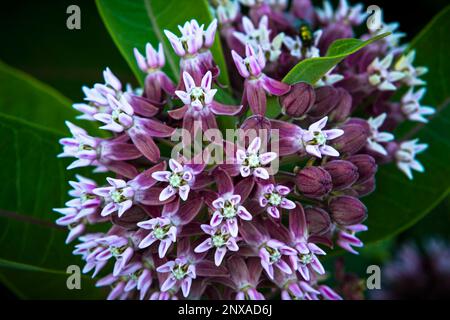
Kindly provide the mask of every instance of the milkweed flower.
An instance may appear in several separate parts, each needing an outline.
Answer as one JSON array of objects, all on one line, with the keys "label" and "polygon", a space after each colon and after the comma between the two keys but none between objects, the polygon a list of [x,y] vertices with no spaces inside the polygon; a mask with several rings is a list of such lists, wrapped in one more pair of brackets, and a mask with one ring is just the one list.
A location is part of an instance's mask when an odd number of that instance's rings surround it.
[{"label": "milkweed flower", "polygon": [[185,201],[187,200],[191,187],[195,180],[195,176],[203,170],[203,169],[194,167],[187,165],[183,165],[173,159],[169,159],[169,167],[172,171],[159,171],[152,173],[152,176],[155,180],[163,182],[167,182],[168,184],[161,192],[159,196],[159,201],[164,201],[172,197],[173,195],[178,194],[181,199]]},{"label": "milkweed flower", "polygon": [[179,284],[181,286],[184,297],[187,297],[191,288],[192,280],[196,278],[195,265],[191,265],[184,259],[179,258],[174,261],[170,261],[159,267],[157,269],[158,272],[165,273],[170,272],[170,275],[162,285],[161,289],[163,292],[170,290],[174,286]]},{"label": "milkweed flower", "polygon": [[413,87],[401,98],[401,109],[403,113],[409,120],[418,122],[427,123],[428,119],[424,117],[435,113],[435,109],[431,107],[427,106],[421,106],[420,101],[426,92],[426,88],[422,88],[415,92],[413,91]]},{"label": "milkweed flower", "polygon": [[261,140],[258,136],[249,145],[246,151],[241,150],[243,149],[238,149],[236,153],[236,161],[239,166],[239,170],[242,176],[245,177],[252,175],[255,177],[260,178],[265,180],[269,178],[269,174],[266,168],[263,167],[271,162],[278,157],[275,152],[270,152],[260,153],[261,145]]},{"label": "milkweed flower", "polygon": [[228,115],[230,116],[238,114],[241,110],[243,106],[236,106],[226,105],[218,102],[213,99],[218,89],[212,89],[212,75],[209,70],[202,78],[200,86],[197,86],[194,80],[190,74],[186,72],[183,73],[183,79],[186,91],[178,90],[175,93],[185,105],[181,108],[169,111],[169,115],[175,119],[183,119],[183,128],[194,134],[194,122],[200,122],[204,131],[208,129],[216,129],[218,128],[215,116],[218,115]]},{"label": "milkweed flower", "polygon": [[147,98],[159,102],[161,101],[163,92],[169,95],[173,95],[175,90],[175,86],[168,76],[160,70],[165,66],[165,58],[162,43],[159,43],[157,52],[148,42],[145,47],[145,56],[140,53],[137,48],[134,48],[134,54],[138,65],[141,70],[147,74],[145,81],[146,84],[145,89],[145,94]]},{"label": "milkweed flower", "polygon": [[338,236],[337,244],[342,248],[347,251],[354,254],[359,254],[353,247],[362,247],[363,245],[362,241],[357,238],[355,234],[359,232],[366,231],[368,230],[367,226],[360,224],[356,224],[354,225],[346,226],[339,231]]},{"label": "milkweed flower", "polygon": [[232,50],[232,56],[239,73],[245,79],[243,100],[242,104],[244,105],[248,104],[254,114],[265,115],[267,102],[266,98],[266,94],[280,96],[288,92],[291,86],[271,78],[265,75],[262,71],[266,64],[265,58],[263,53],[263,49],[259,46],[257,50],[256,50],[247,44],[245,47],[246,58],[242,58],[236,51]]},{"label": "milkweed flower", "polygon": [[271,216],[276,219],[280,218],[280,208],[288,209],[289,210],[295,208],[295,203],[292,201],[286,198],[290,191],[288,187],[281,185],[268,184],[264,186],[263,185],[261,194],[259,198],[259,202],[260,206],[266,208],[267,213]]},{"label": "milkweed flower", "polygon": [[418,139],[403,142],[399,145],[398,149],[395,153],[396,163],[397,161],[397,166],[409,179],[413,179],[412,170],[420,172],[424,172],[424,168],[420,162],[415,159],[416,155],[422,152],[429,147],[427,144],[419,144]]},{"label": "milkweed flower", "polygon": [[380,60],[377,56],[368,68],[369,77],[368,80],[371,85],[376,86],[379,90],[384,91],[392,91],[398,89],[394,84],[406,76],[404,72],[392,70],[392,65],[394,57],[392,53]]},{"label": "milkweed flower", "polygon": [[201,226],[202,230],[211,237],[205,240],[194,249],[195,252],[200,253],[204,252],[211,249],[211,248],[215,248],[214,259],[216,266],[220,266],[227,251],[227,250],[234,251],[238,251],[239,248],[236,242],[236,238],[231,235],[228,229],[228,225],[223,225],[219,227],[213,227],[209,225],[205,224]]},{"label": "milkweed flower", "polygon": [[384,147],[379,143],[386,143],[394,140],[394,135],[388,132],[379,132],[379,128],[383,125],[387,115],[388,114],[384,113],[374,118],[369,118],[367,122],[369,126],[371,133],[370,137],[367,140],[368,144],[368,148],[383,155],[387,155],[387,152]]},{"label": "milkweed flower", "polygon": [[324,118],[314,123],[309,126],[308,130],[304,130],[302,134],[302,139],[304,146],[306,152],[319,158],[323,155],[334,156],[339,156],[339,152],[332,147],[326,144],[328,140],[332,140],[342,135],[344,131],[340,129],[336,129],[322,130],[327,124],[328,117],[324,117]]}]

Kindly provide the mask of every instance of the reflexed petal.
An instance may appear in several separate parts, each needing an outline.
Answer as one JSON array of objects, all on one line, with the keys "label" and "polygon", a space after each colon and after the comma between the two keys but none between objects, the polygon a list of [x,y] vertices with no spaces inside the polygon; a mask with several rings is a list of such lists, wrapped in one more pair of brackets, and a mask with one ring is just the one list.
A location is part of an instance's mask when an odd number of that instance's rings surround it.
[{"label": "reflexed petal", "polygon": [[157,240],[153,235],[153,233],[151,233],[145,237],[139,244],[139,248],[142,249],[146,248],[152,244]]},{"label": "reflexed petal", "polygon": [[296,207],[294,206],[296,206],[294,202],[288,199],[283,199],[280,205],[280,207],[284,208],[285,209],[292,209]]},{"label": "reflexed petal", "polygon": [[319,150],[318,146],[311,145],[307,145],[305,149],[306,152],[319,158],[323,157],[322,156]]},{"label": "reflexed petal", "polygon": [[253,173],[256,177],[266,180],[269,179],[269,175],[267,170],[264,168],[256,168]]},{"label": "reflexed petal", "polygon": [[171,276],[170,275],[162,285],[161,287],[161,291],[165,291],[163,292],[170,290],[176,283],[176,279],[173,277]]},{"label": "reflexed petal", "polygon": [[330,146],[326,145],[319,147],[320,152],[324,155],[332,156],[336,157],[339,156],[339,152],[337,150]]},{"label": "reflexed petal", "polygon": [[205,240],[194,249],[194,252],[198,253],[202,253],[207,251],[212,248],[212,242],[210,238],[209,238]]},{"label": "reflexed petal", "polygon": [[188,277],[183,280],[181,286],[184,298],[185,297],[187,297],[190,291],[191,286],[192,282],[192,278]]},{"label": "reflexed petal", "polygon": [[222,222],[223,218],[220,212],[219,211],[215,211],[211,219],[210,224],[210,225],[214,227],[218,226]]},{"label": "reflexed petal", "polygon": [[233,219],[227,219],[226,223],[230,233],[232,237],[237,237],[238,233],[238,226],[237,221],[234,217]]},{"label": "reflexed petal", "polygon": [[248,212],[246,208],[242,206],[239,206],[238,208],[237,215],[242,219],[248,221],[252,220],[252,215]]},{"label": "reflexed petal", "polygon": [[168,199],[175,194],[176,194],[176,190],[172,187],[170,185],[168,186],[162,190],[159,196],[159,200],[162,201],[164,201]]},{"label": "reflexed petal", "polygon": [[183,201],[186,201],[188,197],[190,189],[189,185],[183,185],[178,188],[178,192],[180,197]]},{"label": "reflexed petal", "polygon": [[220,266],[227,251],[226,247],[219,247],[221,248],[217,248],[215,252],[214,258],[216,266]]},{"label": "reflexed petal", "polygon": [[262,165],[265,165],[271,162],[277,158],[277,153],[273,152],[268,152],[261,154],[259,157],[260,161]]},{"label": "reflexed petal", "polygon": [[162,258],[165,256],[172,242],[173,241],[169,240],[165,239],[167,240],[162,240],[159,245],[158,250],[159,257]]}]

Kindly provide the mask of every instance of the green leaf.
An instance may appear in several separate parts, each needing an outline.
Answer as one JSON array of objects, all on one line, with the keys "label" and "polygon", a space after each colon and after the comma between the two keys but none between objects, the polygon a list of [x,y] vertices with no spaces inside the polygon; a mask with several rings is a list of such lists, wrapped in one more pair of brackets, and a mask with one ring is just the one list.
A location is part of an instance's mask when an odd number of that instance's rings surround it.
[{"label": "green leaf", "polygon": [[72,255],[72,248],[64,244],[67,231],[55,225],[54,221],[59,216],[52,212],[52,208],[61,206],[67,199],[68,181],[73,177],[65,168],[68,163],[55,157],[61,150],[57,140],[65,133],[64,119],[73,117],[76,113],[70,107],[70,101],[48,87],[20,72],[1,64],[0,71],[0,146],[2,151],[0,177],[0,248],[0,281],[23,298],[97,298],[103,293],[97,290],[93,291],[93,281],[84,277],[81,284],[82,290],[68,290],[66,286],[67,275],[66,270],[69,265],[80,264],[80,258]]},{"label": "green leaf", "polygon": [[323,57],[312,58],[304,60],[300,62],[290,70],[290,72],[284,77],[283,82],[291,84],[302,82],[313,84],[321,78],[330,70],[348,56],[354,53],[373,42],[386,37],[390,33],[385,33],[365,41],[350,38],[348,39],[339,39],[332,43],[329,48],[326,55]]},{"label": "green leaf", "polygon": [[428,66],[430,71],[423,77],[427,82],[428,93],[424,100],[425,104],[435,105],[437,112],[427,125],[417,124],[405,138],[419,138],[421,142],[428,143],[429,147],[426,151],[418,156],[418,160],[425,166],[425,173],[414,172],[414,181],[409,181],[393,164],[386,166],[381,166],[377,178],[377,190],[365,200],[369,210],[369,217],[367,221],[370,230],[362,237],[367,241],[373,241],[397,234],[411,226],[427,214],[449,195],[450,189],[450,182],[448,178],[450,174],[450,133],[448,129],[450,125],[450,111],[448,107],[450,100],[450,62],[447,55],[450,50],[449,32],[450,28],[450,7],[447,7],[429,23],[427,27],[412,41],[411,48],[416,49],[416,59],[414,63],[417,66],[423,65]]},{"label": "green leaf", "polygon": [[[300,62],[290,70],[288,74],[284,77],[282,81],[289,84],[294,84],[300,82],[306,82],[310,84],[313,84],[323,77],[326,73],[334,67],[345,58],[372,43],[389,35],[391,33],[385,33],[364,41],[352,38],[344,39],[338,39],[331,44],[325,56],[321,57],[307,59]],[[267,104],[267,117],[274,118],[279,115],[282,110],[277,97],[269,97]]]},{"label": "green leaf", "polygon": [[37,81],[28,75],[16,69],[10,67],[0,61],[0,112],[4,114],[10,115],[43,127],[60,132],[66,132],[67,130],[64,121],[68,119],[74,119],[77,114],[70,106],[71,102],[66,98],[52,88],[42,83]]},{"label": "green leaf", "polygon": [[[110,0],[97,0],[96,2],[102,18],[114,41],[118,47],[142,85],[145,74],[138,68],[133,52],[134,47],[138,48],[142,53],[146,43],[149,42],[154,46],[161,42],[163,43],[166,59],[166,65],[164,70],[175,80],[178,80],[179,74],[179,59],[174,52],[163,32],[165,28],[175,33],[179,32],[177,26],[182,24],[186,21],[196,19],[199,23],[207,25],[213,20],[208,4],[206,0],[190,1],[168,0],[140,0],[132,1]],[[216,40],[214,45],[211,49],[215,60],[219,66],[221,71],[220,80],[223,84],[228,85],[228,79],[227,70],[218,34],[216,34]]]}]

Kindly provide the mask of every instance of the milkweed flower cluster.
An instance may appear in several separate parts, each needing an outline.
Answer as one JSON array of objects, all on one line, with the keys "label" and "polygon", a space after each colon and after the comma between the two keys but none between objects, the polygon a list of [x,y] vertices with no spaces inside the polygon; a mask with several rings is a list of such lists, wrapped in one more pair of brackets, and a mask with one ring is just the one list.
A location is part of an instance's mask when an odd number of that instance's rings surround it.
[{"label": "milkweed flower cluster", "polygon": [[[423,75],[427,68],[414,66],[414,52],[405,53],[395,24],[386,24],[359,37],[363,40],[386,30],[394,33],[366,47],[344,60],[315,83],[283,83],[282,78],[299,62],[324,55],[335,40],[357,36],[354,30],[366,20],[361,5],[352,6],[343,0],[335,10],[327,1],[322,8],[314,8],[308,0],[280,1],[251,1],[211,0],[211,9],[216,18],[206,26],[193,19],[180,26],[178,30],[164,30],[172,48],[155,43],[145,45],[145,50],[135,48],[136,63],[145,75],[144,87],[133,90],[123,84],[109,68],[103,72],[104,82],[83,88],[85,102],[73,104],[82,120],[91,124],[89,131],[67,121],[72,137],[60,139],[64,151],[59,156],[74,158],[68,169],[90,167],[107,175],[105,182],[78,176],[65,208],[54,210],[63,215],[56,223],[69,229],[68,242],[78,240],[73,253],[85,261],[84,272],[100,278],[96,285],[111,287],[108,299],[267,299],[275,297],[286,299],[340,299],[340,295],[324,283],[327,274],[320,259],[335,245],[355,254],[364,243],[357,236],[366,229],[367,210],[361,199],[375,190],[375,175],[379,164],[393,162],[412,180],[413,170],[423,172],[424,168],[416,158],[428,146],[415,140],[401,140],[392,131],[404,121],[427,122],[434,109],[420,103],[425,93]],[[217,32],[220,36],[231,79],[228,87],[221,84],[221,71],[211,52]],[[180,57],[180,73],[170,78],[164,71],[166,54],[171,50]],[[268,118],[274,100],[280,104],[281,115]],[[238,134],[224,139],[219,128],[235,130]],[[394,91],[402,91],[406,92],[397,102],[392,99]],[[101,137],[94,136],[94,126],[107,133]],[[94,224],[104,225],[103,232],[91,230]],[[231,120],[229,127],[223,127],[223,119]],[[199,133],[204,138],[190,143]]]}]

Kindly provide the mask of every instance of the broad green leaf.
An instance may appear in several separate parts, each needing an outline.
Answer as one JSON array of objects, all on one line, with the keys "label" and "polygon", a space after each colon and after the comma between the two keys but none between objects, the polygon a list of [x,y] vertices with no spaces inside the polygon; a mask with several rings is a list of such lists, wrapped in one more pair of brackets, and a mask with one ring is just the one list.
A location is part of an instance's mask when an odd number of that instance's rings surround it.
[{"label": "broad green leaf", "polygon": [[[68,163],[55,157],[61,150],[57,140],[64,135],[64,119],[73,117],[76,113],[71,109],[69,100],[37,81],[4,65],[0,65],[0,142],[0,147],[2,151],[0,177],[0,245],[0,280],[20,297],[33,298],[57,297],[62,298],[97,298],[102,293],[97,291],[92,292],[93,281],[85,277],[82,281],[82,289],[71,291],[67,289],[65,271],[69,265],[82,263],[79,258],[72,255],[72,247],[64,244],[67,231],[56,226],[54,222],[58,215],[52,212],[52,207],[60,207],[67,200],[68,180],[73,179],[72,174],[65,169]],[[55,291],[45,290],[48,284]],[[27,274],[24,269],[34,271]]]},{"label": "broad green leaf", "polygon": [[419,138],[421,142],[429,143],[429,148],[423,153],[418,155],[418,159],[425,167],[425,173],[414,172],[414,181],[409,181],[393,164],[388,166],[381,166],[377,178],[377,190],[365,200],[369,210],[369,217],[367,221],[369,230],[363,238],[368,241],[378,240],[398,233],[411,226],[427,214],[443,200],[448,196],[450,189],[450,182],[448,178],[450,174],[450,111],[448,107],[450,100],[450,62],[448,58],[450,47],[449,31],[450,27],[450,7],[447,7],[429,23],[427,27],[412,41],[411,48],[416,50],[416,59],[414,64],[418,66],[424,65],[429,67],[429,72],[423,77],[427,82],[428,92],[424,100],[424,104],[436,106],[437,112],[427,125],[420,124],[415,126],[411,132],[403,138]]},{"label": "broad green leaf", "polygon": [[60,132],[67,132],[64,121],[70,119],[74,119],[78,113],[70,107],[71,103],[70,101],[52,88],[34,79],[28,75],[20,71],[10,67],[0,61],[0,112],[4,114],[14,116],[18,118],[46,128]]},{"label": "broad green leaf", "polygon": [[[161,41],[163,43],[166,59],[166,66],[165,70],[174,80],[178,80],[179,74],[179,59],[176,55],[171,47],[169,42],[163,32],[165,28],[175,33],[179,32],[177,25],[182,25],[186,21],[193,19],[206,26],[213,20],[208,4],[206,0],[196,0],[195,4],[191,1],[167,0],[138,0],[132,1],[110,0],[96,0],[97,5],[104,22],[110,32],[111,36],[139,80],[142,86],[144,78],[144,74],[137,66],[133,52],[133,48],[138,48],[142,53],[146,43],[149,42],[155,47]],[[216,34],[216,40],[214,45],[211,49],[215,59],[221,70],[220,80],[225,85],[229,84],[227,70],[218,34]]]},{"label": "broad green leaf", "polygon": [[348,39],[339,39],[332,43],[329,48],[326,55],[323,57],[312,58],[304,60],[300,62],[290,70],[288,74],[283,78],[283,82],[291,84],[299,82],[306,82],[312,84],[316,82],[326,74],[330,70],[348,56],[354,53],[373,42],[386,37],[390,33],[385,33],[365,41],[350,38]]},{"label": "broad green leaf", "polygon": [[[321,78],[330,70],[345,58],[372,43],[389,35],[391,33],[385,33],[364,41],[352,38],[344,39],[338,39],[331,44],[325,56],[321,57],[307,59],[300,62],[292,68],[282,81],[289,84],[294,84],[300,82],[306,82],[310,84],[313,84]],[[277,98],[271,96],[268,100],[267,112],[267,116],[273,118],[279,115],[281,111],[281,107]]]}]

